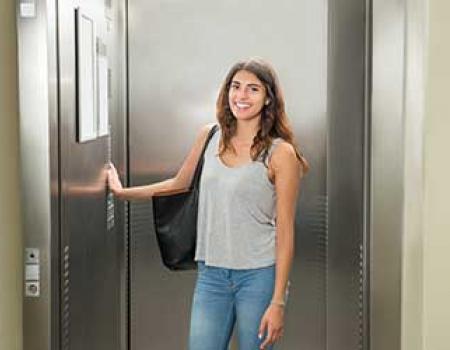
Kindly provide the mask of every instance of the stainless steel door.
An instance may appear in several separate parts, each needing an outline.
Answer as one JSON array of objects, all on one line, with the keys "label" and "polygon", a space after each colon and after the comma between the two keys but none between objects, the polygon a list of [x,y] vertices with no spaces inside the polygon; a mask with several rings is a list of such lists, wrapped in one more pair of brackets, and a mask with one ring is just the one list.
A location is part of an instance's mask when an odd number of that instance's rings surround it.
[{"label": "stainless steel door", "polygon": [[[126,100],[125,1],[91,1],[51,0],[46,1],[17,1],[18,34],[21,119],[21,153],[24,212],[24,259],[27,265],[24,276],[23,331],[24,329],[24,350],[101,349],[126,349],[127,303],[127,263],[126,248],[127,236],[124,205],[116,205],[115,227],[107,226],[106,205],[106,178],[102,171],[109,154],[121,170],[126,162]],[[107,49],[109,74],[107,100],[113,138],[109,148],[107,136],[85,143],[76,142],[77,94],[75,23],[75,7],[91,10],[94,20],[105,24],[104,31],[97,32],[103,43],[102,60]]]},{"label": "stainless steel door", "polygon": [[[76,10],[88,13],[96,28],[94,40],[99,39],[110,51],[110,85],[108,93],[110,100],[109,106],[113,135],[121,135],[125,117],[123,106],[123,81],[117,61],[122,55],[124,48],[120,43],[120,6],[118,2],[113,4],[99,0],[79,1],[59,1],[58,14],[60,104],[60,167],[61,201],[61,238],[60,242],[61,266],[61,349],[73,349],[112,350],[125,348],[125,299],[124,250],[123,219],[115,220],[113,227],[107,226],[107,201],[105,165],[110,151],[109,139],[106,135],[84,143],[77,142],[77,121],[80,111],[78,96],[80,89],[77,78],[80,73],[80,62],[76,61],[77,53],[80,48],[76,39]],[[114,141],[113,152],[119,167],[124,160],[123,139]],[[124,214],[123,208],[118,208],[116,217],[122,218]]]},{"label": "stainless steel door", "polygon": [[[328,21],[327,1],[288,0],[278,1],[215,1],[205,0],[190,2],[180,0],[162,1],[129,0],[129,6],[130,168],[131,184],[136,185],[156,181],[174,175],[186,155],[201,125],[215,120],[215,101],[220,84],[230,66],[238,59],[253,56],[261,56],[272,62],[279,72],[287,103],[287,110],[301,147],[312,165],[311,173],[304,179],[297,214],[296,256],[293,268],[285,337],[280,345],[279,349],[326,349],[326,268],[327,242],[327,38]],[[132,205],[131,280],[131,349],[186,349],[191,298],[196,274],[192,272],[170,273],[162,266],[152,228],[151,205],[147,202]]]}]

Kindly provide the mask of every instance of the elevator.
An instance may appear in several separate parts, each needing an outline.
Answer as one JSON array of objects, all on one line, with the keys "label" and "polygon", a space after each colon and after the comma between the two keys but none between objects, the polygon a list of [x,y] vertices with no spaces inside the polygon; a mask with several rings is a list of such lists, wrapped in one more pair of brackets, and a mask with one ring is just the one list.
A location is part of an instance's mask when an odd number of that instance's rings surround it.
[{"label": "elevator", "polygon": [[[385,323],[372,322],[376,310],[371,288],[396,284],[400,262],[390,260],[390,280],[372,280],[372,271],[387,268],[387,262],[374,256],[387,242],[376,241],[373,212],[383,204],[372,199],[374,180],[380,176],[373,168],[374,117],[371,104],[374,95],[373,58],[385,49],[374,45],[374,28],[388,12],[401,19],[401,13],[379,1],[283,0],[279,1],[169,0],[18,0],[17,5],[22,183],[24,210],[24,350],[97,350],[186,349],[191,301],[196,271],[171,272],[162,265],[152,224],[151,200],[127,203],[117,199],[108,191],[105,171],[110,160],[116,165],[123,183],[132,186],[159,181],[174,175],[188,152],[201,125],[215,121],[215,98],[228,69],[239,59],[257,56],[270,61],[278,72],[286,102],[287,113],[299,145],[312,167],[302,182],[296,216],[296,254],[291,272],[285,334],[276,349],[341,350],[374,349],[373,324],[378,330],[398,328],[400,312],[394,308]],[[382,349],[397,349],[399,335],[391,334],[386,341],[393,346]],[[237,350],[234,334],[230,350]],[[398,305],[394,289],[393,305]],[[395,56],[383,56],[386,61]]]}]

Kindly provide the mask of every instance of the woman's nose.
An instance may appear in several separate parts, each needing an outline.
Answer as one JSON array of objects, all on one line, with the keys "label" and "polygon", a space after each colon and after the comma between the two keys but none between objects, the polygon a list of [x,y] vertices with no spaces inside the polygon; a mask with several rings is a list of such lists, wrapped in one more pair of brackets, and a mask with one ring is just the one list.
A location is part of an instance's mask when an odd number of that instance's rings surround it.
[{"label": "woman's nose", "polygon": [[246,89],[245,88],[241,88],[236,91],[236,96],[240,99],[246,99],[248,97],[248,93]]}]

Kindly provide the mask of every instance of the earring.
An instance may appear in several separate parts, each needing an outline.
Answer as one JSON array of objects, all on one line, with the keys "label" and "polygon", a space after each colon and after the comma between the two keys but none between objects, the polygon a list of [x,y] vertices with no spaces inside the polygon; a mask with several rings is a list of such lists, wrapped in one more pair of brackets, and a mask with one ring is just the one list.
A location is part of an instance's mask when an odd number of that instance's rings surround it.
[{"label": "earring", "polygon": [[270,100],[266,100],[265,103],[266,107],[268,104],[269,106]]}]

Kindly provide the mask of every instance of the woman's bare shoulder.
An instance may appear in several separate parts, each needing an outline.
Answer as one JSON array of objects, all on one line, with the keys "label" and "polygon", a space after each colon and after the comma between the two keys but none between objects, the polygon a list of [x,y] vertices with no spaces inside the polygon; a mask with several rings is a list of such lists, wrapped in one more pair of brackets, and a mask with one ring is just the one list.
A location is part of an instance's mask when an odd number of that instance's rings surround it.
[{"label": "woman's bare shoulder", "polygon": [[297,159],[296,152],[294,146],[290,143],[280,138],[276,140],[275,146],[272,153],[271,160],[272,158],[275,163],[282,163],[288,161],[293,161]]},{"label": "woman's bare shoulder", "polygon": [[209,123],[200,127],[195,140],[194,145],[194,149],[198,150],[201,149],[205,142],[209,133],[212,128],[216,123]]},{"label": "woman's bare shoulder", "polygon": [[202,126],[199,130],[198,136],[206,138],[206,137],[210,131],[216,124],[217,123],[211,122],[213,123],[209,123]]},{"label": "woman's bare shoulder", "polygon": [[279,140],[274,150],[270,159],[271,166],[275,171],[280,169],[287,168],[292,168],[296,169],[300,166],[296,151],[292,144],[284,140]]}]

